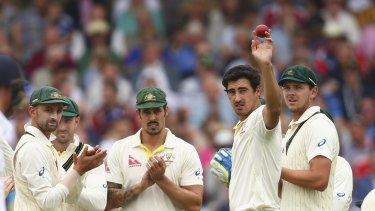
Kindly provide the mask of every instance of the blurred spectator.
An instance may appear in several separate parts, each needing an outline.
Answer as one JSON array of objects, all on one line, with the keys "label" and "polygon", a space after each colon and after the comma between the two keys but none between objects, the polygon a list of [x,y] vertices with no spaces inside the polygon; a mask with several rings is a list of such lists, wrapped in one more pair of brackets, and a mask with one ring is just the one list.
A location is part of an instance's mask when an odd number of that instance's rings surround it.
[{"label": "blurred spectator", "polygon": [[118,29],[122,34],[125,41],[127,47],[130,48],[137,47],[141,46],[143,42],[153,39],[159,38],[159,39],[163,38],[165,31],[165,27],[163,17],[160,10],[153,8],[154,9],[148,8],[144,0],[130,0],[129,7],[120,14],[118,14],[115,20],[116,29]]},{"label": "blurred spectator", "polygon": [[189,122],[196,127],[201,128],[207,128],[211,133],[211,137],[216,133],[215,129],[212,130],[206,127],[214,127],[215,124],[218,124],[218,127],[228,126],[229,127],[235,124],[237,120],[235,114],[231,111],[230,106],[231,106],[229,101],[225,100],[226,93],[222,90],[220,82],[220,78],[215,75],[211,74],[207,74],[205,77],[201,78],[200,84],[202,92],[194,99],[190,99],[190,102],[194,101],[195,104],[191,103],[190,111],[190,115]]},{"label": "blurred spectator", "polygon": [[[61,45],[52,45],[54,46],[49,46],[44,55],[44,57],[40,57],[40,58],[44,58],[45,63],[44,63],[38,68],[34,70],[32,75],[30,75],[30,79],[33,85],[34,86],[38,88],[47,85],[51,85],[52,75],[56,73],[54,71],[58,70],[61,67],[66,69],[64,70],[71,70],[72,68],[70,63],[65,61],[66,55],[65,48]],[[73,78],[70,79],[74,80]]]},{"label": "blurred spectator", "polygon": [[361,177],[365,175],[369,172],[368,156],[371,149],[372,144],[369,136],[367,135],[366,130],[361,119],[354,119],[349,122],[348,127],[350,131],[351,139],[351,144],[349,148],[345,150],[346,154],[345,155],[347,160],[352,167],[353,171],[353,176],[355,179]]},{"label": "blurred spectator", "polygon": [[103,20],[93,20],[86,26],[85,30],[88,40],[85,52],[82,56],[79,61],[79,73],[81,80],[82,78],[93,59],[94,51],[99,48],[105,49],[113,62],[117,64],[121,63],[120,62],[120,58],[109,48],[110,31],[109,24]]},{"label": "blurred spectator", "polygon": [[15,4],[15,2],[10,0],[4,0],[0,2],[0,53],[4,53],[10,55],[15,56],[13,53],[14,49],[12,37],[12,33],[14,28],[14,24],[13,24],[17,17],[19,11]]},{"label": "blurred spectator", "polygon": [[360,178],[357,178],[354,183],[353,197],[353,201],[356,201],[363,200],[368,193],[372,190],[375,189],[375,148],[373,148],[370,153],[369,157],[369,161],[371,168],[371,172],[368,174]]},{"label": "blurred spectator", "polygon": [[72,68],[76,66],[74,62],[68,53],[67,50],[63,44],[63,40],[59,33],[58,26],[50,25],[45,28],[43,36],[43,47],[38,51],[33,54],[30,60],[27,65],[26,70],[26,77],[30,80],[36,70],[50,63],[49,59],[53,59],[47,54],[52,54],[52,51],[59,50],[62,55],[59,59],[68,66]]},{"label": "blurred spectator", "polygon": [[[92,112],[103,105],[103,104],[107,103],[103,97],[98,97],[99,96],[103,96],[104,91],[105,84],[109,84],[111,83],[115,84],[117,88],[116,92],[117,94],[112,97],[116,97],[116,102],[124,105],[130,102],[133,92],[132,87],[128,80],[127,80],[120,75],[119,69],[118,65],[112,62],[108,62],[103,65],[102,69],[100,70],[100,74],[95,80],[91,81],[90,87],[87,91],[86,102],[88,112]],[[122,90],[118,92],[117,90]]]},{"label": "blurred spectator", "polygon": [[293,45],[291,39],[296,30],[298,30],[307,20],[308,16],[305,8],[299,5],[293,4],[292,0],[277,0],[270,4],[265,6],[260,12],[260,23],[266,24],[271,30],[272,36],[275,43],[275,49],[277,49],[275,56],[277,68],[283,67],[290,63],[292,59],[292,50],[291,46]]},{"label": "blurred spectator", "polygon": [[[102,136],[110,130],[112,130],[115,128],[111,128],[112,123],[121,118],[124,118],[126,114],[125,111],[125,105],[120,103],[117,99],[117,95],[120,94],[116,83],[112,81],[104,81],[102,93],[102,97],[103,101],[102,105],[98,108],[92,113],[92,128],[98,138],[97,143],[101,140]],[[124,137],[118,137],[114,134],[111,134],[112,138],[118,138],[118,140]],[[111,137],[107,137],[107,139],[109,138]],[[127,125],[122,125],[125,126]]]},{"label": "blurred spectator", "polygon": [[26,8],[22,10],[14,23],[14,29],[12,33],[12,38],[14,42],[14,47],[19,59],[24,63],[28,62],[32,55],[34,53],[40,49],[43,45],[42,40],[45,24],[45,18],[46,10],[48,6],[48,0],[34,0],[27,2]]},{"label": "blurred spectator", "polygon": [[[110,4],[107,1],[103,0],[65,0],[67,1],[63,1],[65,10],[70,17],[72,17],[77,28],[83,31],[85,27],[91,20],[96,19],[103,19],[107,21],[110,19],[107,19],[106,14],[109,9],[110,8],[105,6]],[[102,9],[103,7],[104,11]]]},{"label": "blurred spectator", "polygon": [[122,116],[110,122],[104,134],[103,135],[101,140],[99,144],[101,148],[106,149],[110,152],[113,144],[117,141],[126,137],[133,134],[135,130],[135,127],[130,117],[124,116]]},{"label": "blurred spectator", "polygon": [[52,25],[57,27],[58,28],[59,36],[63,39],[68,39],[75,27],[74,24],[73,19],[68,15],[64,13],[63,12],[63,8],[61,2],[57,0],[54,0],[49,2],[46,13],[46,25]]},{"label": "blurred spectator", "polygon": [[324,26],[324,30],[326,34],[337,33],[343,33],[346,38],[354,45],[356,45],[360,42],[361,31],[357,22],[354,16],[346,10],[344,6],[345,2],[344,0],[324,0],[324,7],[321,13],[323,18],[325,21]]}]

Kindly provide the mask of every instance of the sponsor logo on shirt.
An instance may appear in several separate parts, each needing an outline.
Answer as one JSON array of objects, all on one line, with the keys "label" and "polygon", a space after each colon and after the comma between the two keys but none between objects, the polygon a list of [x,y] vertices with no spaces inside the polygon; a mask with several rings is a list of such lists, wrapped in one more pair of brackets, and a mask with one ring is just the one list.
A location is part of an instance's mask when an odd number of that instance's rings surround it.
[{"label": "sponsor logo on shirt", "polygon": [[175,158],[173,154],[171,153],[165,153],[162,157],[162,158],[166,164],[172,163],[173,162]]},{"label": "sponsor logo on shirt", "polygon": [[344,197],[345,195],[345,193],[343,192],[338,192],[337,195],[339,197]]},{"label": "sponsor logo on shirt", "polygon": [[38,171],[39,176],[43,176],[45,171],[45,167],[42,167],[39,171],[39,173]]},{"label": "sponsor logo on shirt", "polygon": [[198,176],[201,174],[201,169],[199,168],[195,171],[195,175]]},{"label": "sponsor logo on shirt", "polygon": [[129,155],[128,159],[128,163],[129,167],[136,167],[139,166],[137,167],[141,166],[141,163],[133,157],[130,155]]},{"label": "sponsor logo on shirt", "polygon": [[321,147],[325,144],[326,144],[326,139],[322,139],[318,144],[318,145],[316,146]]},{"label": "sponsor logo on shirt", "polygon": [[242,135],[247,131],[243,130],[242,130],[239,135],[243,136]]},{"label": "sponsor logo on shirt", "polygon": [[105,171],[106,173],[110,173],[111,172],[109,167],[106,161],[105,163]]}]

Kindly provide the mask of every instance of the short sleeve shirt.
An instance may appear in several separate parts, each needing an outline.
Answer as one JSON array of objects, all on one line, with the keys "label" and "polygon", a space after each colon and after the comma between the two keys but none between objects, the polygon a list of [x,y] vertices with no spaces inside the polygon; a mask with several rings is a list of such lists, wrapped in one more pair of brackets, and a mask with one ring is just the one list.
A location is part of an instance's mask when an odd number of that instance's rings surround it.
[{"label": "short sleeve shirt", "polygon": [[[136,134],[115,142],[108,156],[107,163],[107,181],[120,184],[124,190],[140,182],[147,169],[146,165],[149,158],[141,143],[140,137],[141,129]],[[180,186],[203,185],[203,169],[196,149],[190,144],[175,136],[168,130],[163,150],[155,151],[153,155],[161,156],[167,165],[165,175],[177,185]],[[153,185],[140,194],[125,207],[121,210],[181,210],[174,206],[172,202],[168,197],[157,185]]]},{"label": "short sleeve shirt", "polygon": [[262,209],[271,210],[278,210],[280,206],[280,202],[277,193],[279,180],[281,173],[281,155],[282,151],[281,142],[282,138],[280,121],[276,127],[270,130],[266,128],[262,112],[265,106],[263,105],[251,113],[245,120],[237,124],[235,128],[234,141],[232,150],[232,176],[229,188],[230,210],[258,210]]}]

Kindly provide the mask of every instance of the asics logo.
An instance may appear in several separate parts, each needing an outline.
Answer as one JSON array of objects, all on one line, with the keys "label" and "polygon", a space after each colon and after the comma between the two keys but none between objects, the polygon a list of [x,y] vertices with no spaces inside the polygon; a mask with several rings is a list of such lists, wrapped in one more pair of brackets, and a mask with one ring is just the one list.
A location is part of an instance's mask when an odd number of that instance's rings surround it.
[{"label": "asics logo", "polygon": [[343,192],[338,192],[337,195],[339,197],[344,197],[345,195],[345,193]]},{"label": "asics logo", "polygon": [[318,144],[317,146],[320,147],[324,145],[325,143],[326,145],[326,139],[322,139]]},{"label": "asics logo", "polygon": [[39,171],[38,173],[40,177],[41,176],[44,175],[45,169],[45,167],[42,167]]},{"label": "asics logo", "polygon": [[199,176],[201,171],[199,170],[201,169],[197,169],[197,171],[195,171],[195,175],[198,176]]}]

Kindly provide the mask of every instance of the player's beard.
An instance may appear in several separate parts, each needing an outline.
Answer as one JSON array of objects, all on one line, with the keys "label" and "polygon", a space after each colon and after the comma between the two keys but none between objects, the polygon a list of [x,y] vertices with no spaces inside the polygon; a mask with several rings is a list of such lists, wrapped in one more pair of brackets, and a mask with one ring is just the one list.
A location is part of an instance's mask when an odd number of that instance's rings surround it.
[{"label": "player's beard", "polygon": [[161,131],[161,127],[159,123],[157,122],[150,122],[147,124],[146,131],[149,135],[156,135],[160,134],[162,130]]},{"label": "player's beard", "polygon": [[69,133],[59,134],[59,131],[56,131],[55,133],[56,137],[56,141],[63,144],[66,143],[71,142],[69,141],[73,139],[73,138]]},{"label": "player's beard", "polygon": [[45,120],[41,118],[38,115],[37,119],[37,123],[41,130],[45,132],[54,132],[57,128],[58,124],[57,120],[53,119]]}]

